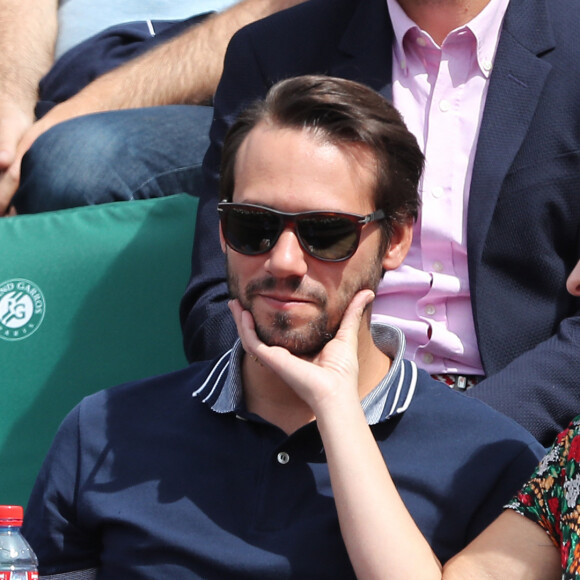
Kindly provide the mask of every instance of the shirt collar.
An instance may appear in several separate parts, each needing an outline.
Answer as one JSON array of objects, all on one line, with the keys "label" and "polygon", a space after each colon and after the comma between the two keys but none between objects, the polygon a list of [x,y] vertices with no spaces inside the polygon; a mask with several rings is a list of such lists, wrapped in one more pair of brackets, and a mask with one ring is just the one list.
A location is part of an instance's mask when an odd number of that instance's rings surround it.
[{"label": "shirt collar", "polygon": [[[480,71],[487,78],[489,77],[494,61],[504,16],[510,0],[490,0],[487,6],[473,19],[465,25],[456,29],[449,34],[448,38],[465,30],[469,30],[475,39],[477,47],[477,60]],[[393,47],[398,61],[404,70],[407,57],[404,47],[404,39],[411,30],[415,34],[419,33],[431,37],[423,31],[409,18],[396,0],[386,0],[393,28],[395,39]]]},{"label": "shirt collar", "polygon": [[[371,425],[384,421],[393,416],[403,413],[408,407],[414,394],[417,378],[417,369],[414,363],[403,359],[405,339],[401,330],[393,326],[382,323],[373,323],[371,329],[374,342],[380,349],[392,359],[390,370],[381,381],[361,402],[367,421]],[[193,392],[193,397],[201,397],[203,402],[209,405],[213,411],[219,413],[240,412],[244,406],[241,367],[243,349],[238,339],[232,349],[226,353],[212,366],[206,379],[200,387]]]}]

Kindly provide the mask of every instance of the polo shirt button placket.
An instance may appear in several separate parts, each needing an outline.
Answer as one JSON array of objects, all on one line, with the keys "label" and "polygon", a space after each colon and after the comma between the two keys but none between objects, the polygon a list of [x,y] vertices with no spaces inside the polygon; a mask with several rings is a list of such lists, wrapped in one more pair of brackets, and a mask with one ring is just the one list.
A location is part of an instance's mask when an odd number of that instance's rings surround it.
[{"label": "polo shirt button placket", "polygon": [[290,457],[288,453],[286,452],[279,452],[277,455],[277,460],[281,465],[285,465],[290,461]]}]

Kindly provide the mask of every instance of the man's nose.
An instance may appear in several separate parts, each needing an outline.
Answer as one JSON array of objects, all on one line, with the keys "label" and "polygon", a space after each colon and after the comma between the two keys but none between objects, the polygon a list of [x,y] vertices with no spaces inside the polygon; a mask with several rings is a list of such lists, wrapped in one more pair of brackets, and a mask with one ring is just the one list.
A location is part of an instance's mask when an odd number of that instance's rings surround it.
[{"label": "man's nose", "polygon": [[308,267],[306,260],[306,255],[294,231],[290,228],[286,228],[281,234],[274,247],[270,250],[266,264],[267,271],[274,277],[282,278],[292,276],[303,276],[306,274]]}]

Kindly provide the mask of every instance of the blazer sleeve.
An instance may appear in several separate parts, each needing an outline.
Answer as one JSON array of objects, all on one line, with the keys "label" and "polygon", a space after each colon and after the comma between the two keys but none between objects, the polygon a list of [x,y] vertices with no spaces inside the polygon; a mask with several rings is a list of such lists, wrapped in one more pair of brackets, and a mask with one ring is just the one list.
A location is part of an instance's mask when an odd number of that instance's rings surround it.
[{"label": "blazer sleeve", "polygon": [[572,418],[577,415],[580,409],[580,312],[563,320],[556,331],[551,337],[517,357],[502,369],[496,372],[468,391],[468,395],[481,400],[498,410],[511,417],[527,429],[546,447],[552,443],[555,437]]}]

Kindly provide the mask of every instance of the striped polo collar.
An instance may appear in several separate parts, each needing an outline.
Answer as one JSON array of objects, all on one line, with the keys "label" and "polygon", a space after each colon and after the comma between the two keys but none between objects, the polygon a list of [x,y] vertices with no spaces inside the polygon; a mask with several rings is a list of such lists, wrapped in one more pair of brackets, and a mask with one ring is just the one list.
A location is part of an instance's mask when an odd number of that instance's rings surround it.
[{"label": "striped polo collar", "polygon": [[[417,368],[415,363],[404,359],[405,339],[401,330],[385,323],[374,322],[371,327],[374,342],[384,353],[392,359],[390,370],[380,382],[361,402],[368,424],[373,425],[403,413],[408,408],[414,394],[417,380]],[[217,413],[239,412],[243,407],[243,392],[241,372],[241,362],[244,353],[240,340],[211,367],[208,375],[202,385],[193,392],[193,397],[199,397]]]}]

